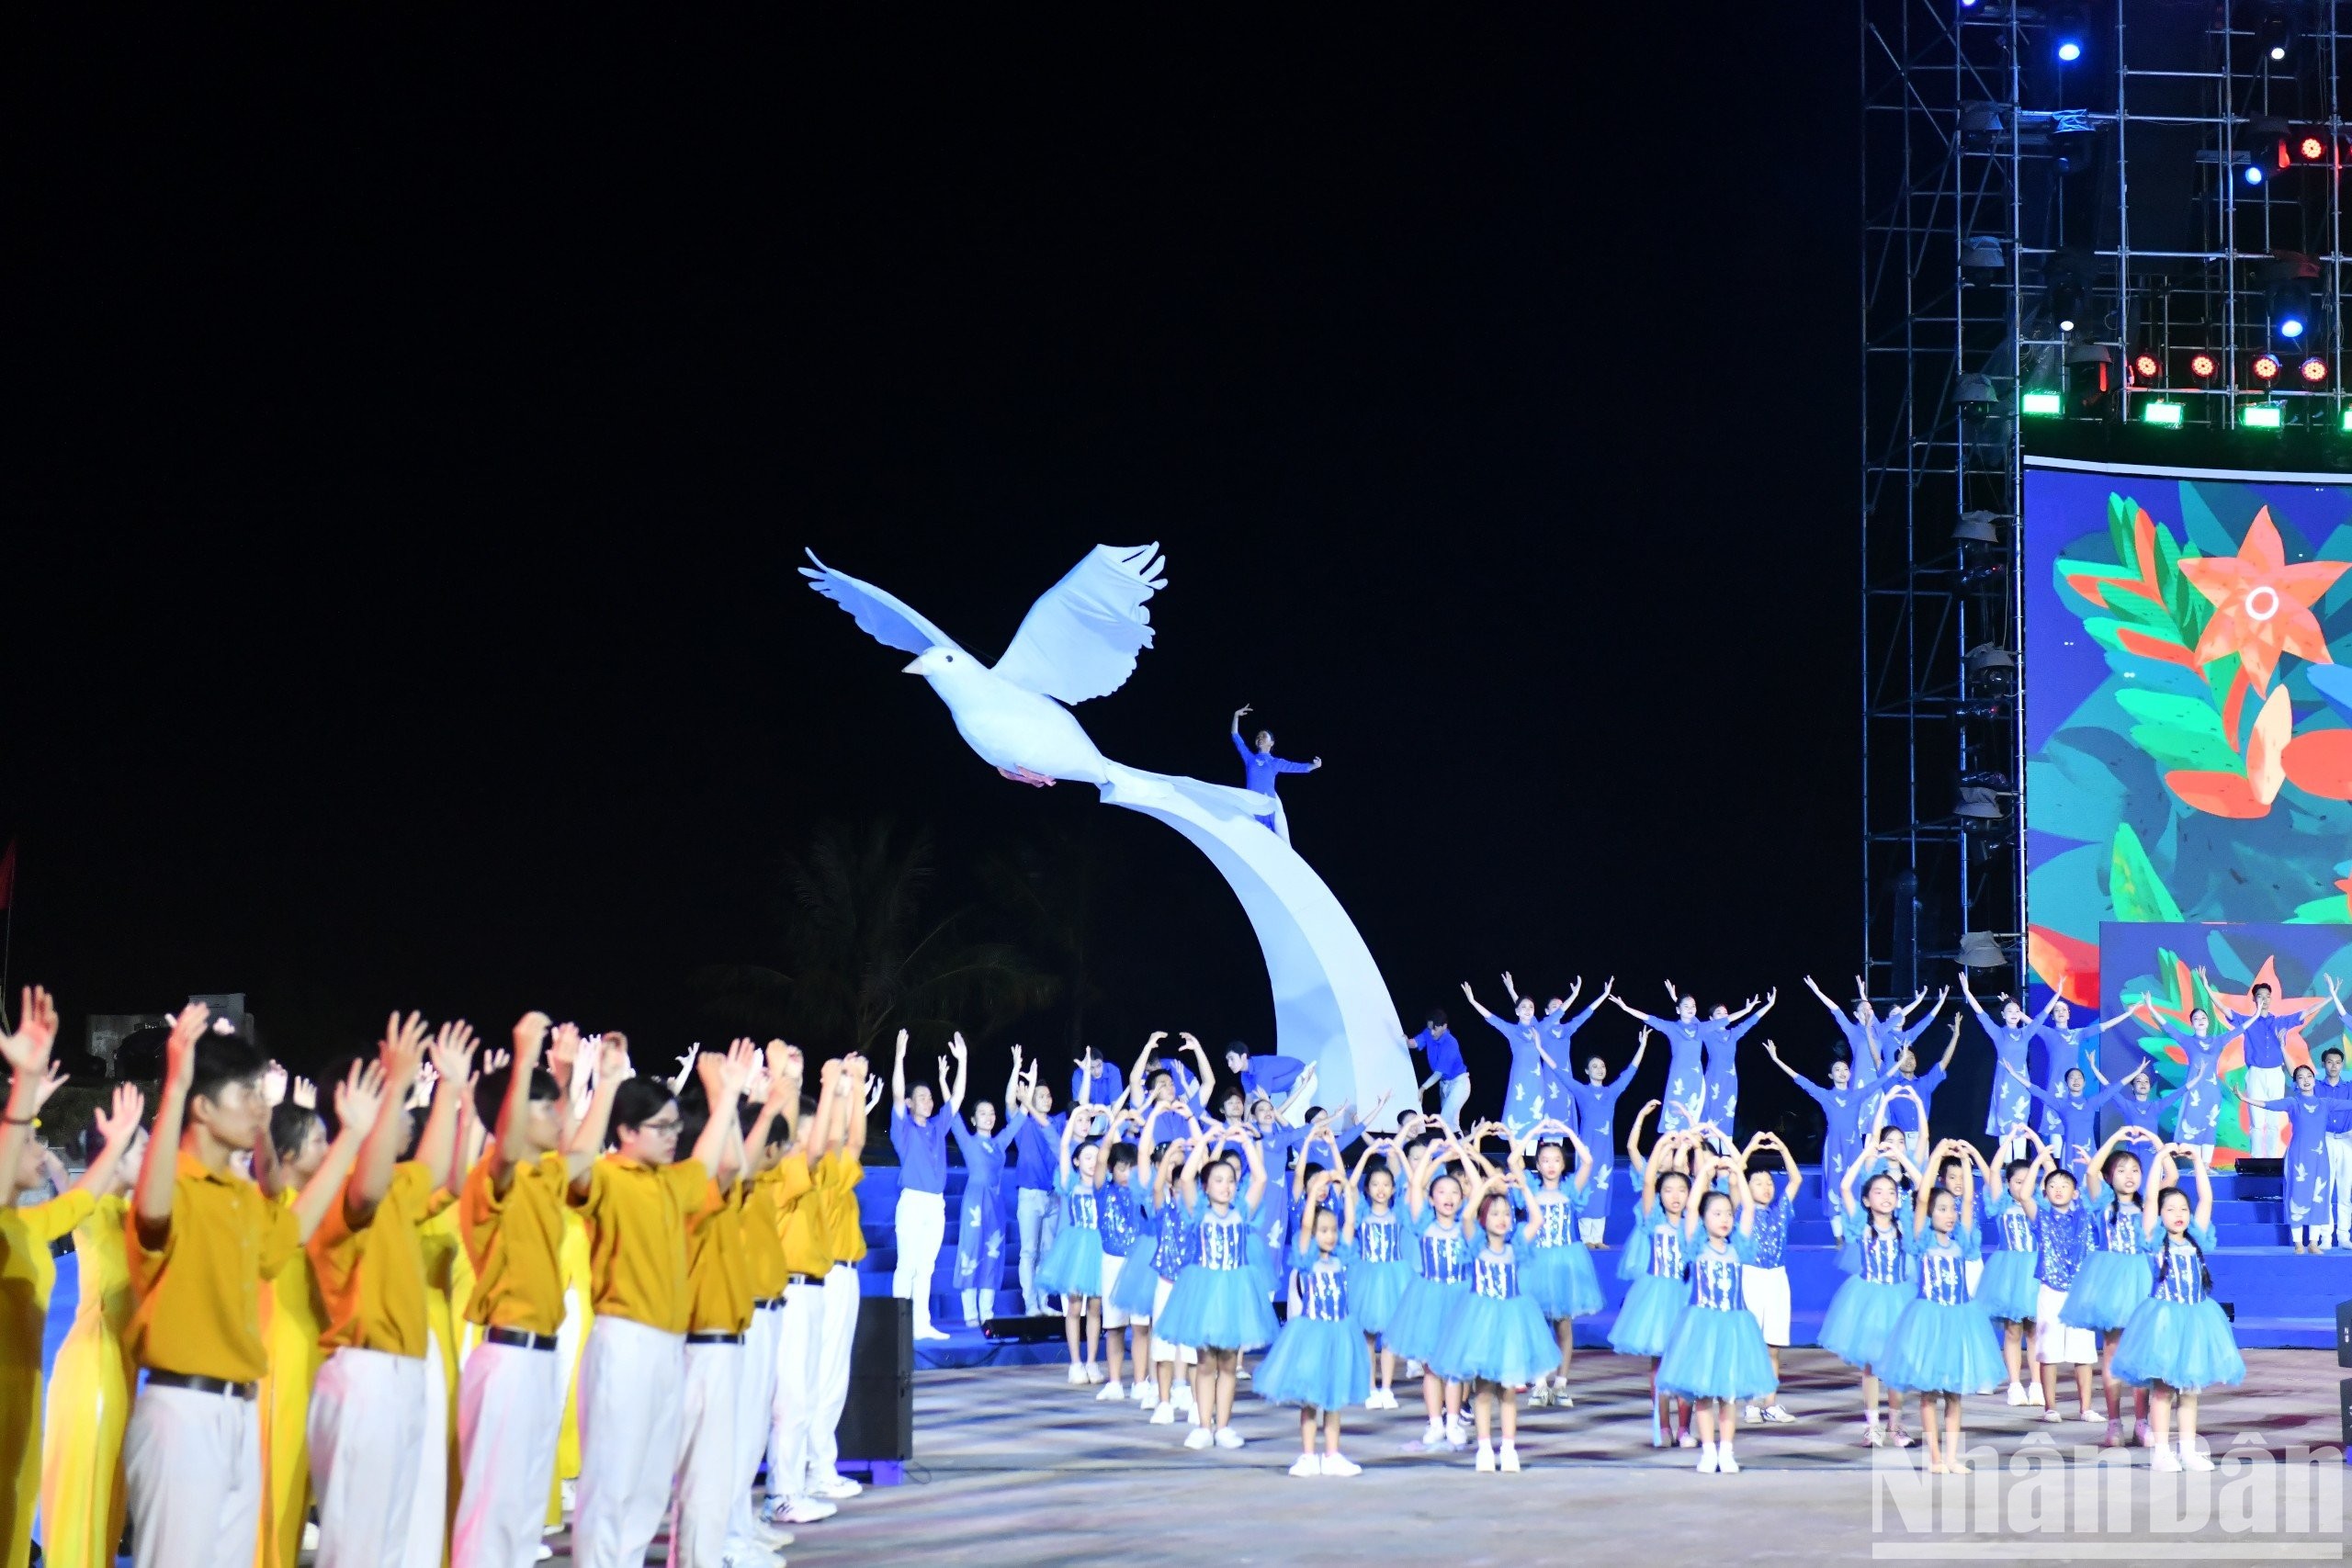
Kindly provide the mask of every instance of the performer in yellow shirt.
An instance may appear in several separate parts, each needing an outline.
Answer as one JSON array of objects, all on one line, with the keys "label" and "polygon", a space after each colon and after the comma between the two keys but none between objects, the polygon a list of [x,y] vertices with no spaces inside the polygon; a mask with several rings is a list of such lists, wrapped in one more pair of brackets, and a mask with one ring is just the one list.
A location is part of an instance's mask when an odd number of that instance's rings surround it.
[{"label": "performer in yellow shirt", "polygon": [[[864,1058],[853,1055],[823,1065],[818,1105],[804,1113],[799,1136],[783,1168],[787,1178],[775,1194],[787,1279],[778,1337],[776,1379],[772,1408],[765,1518],[774,1525],[817,1522],[839,1511],[834,1504],[806,1495],[816,1382],[816,1358],[821,1333],[823,1278],[831,1266],[831,1251],[814,1187],[814,1174],[829,1153],[845,1137],[849,1121],[864,1119],[866,1084]],[[791,1168],[797,1163],[811,1174],[804,1186]]]},{"label": "performer in yellow shirt", "polygon": [[[122,1340],[132,1305],[122,1242],[129,1189],[135,1181],[147,1140],[143,1129],[135,1131],[88,1217],[74,1228],[79,1291],[74,1322],[58,1350],[46,1400],[40,1505],[44,1562],[54,1568],[112,1568],[125,1517],[120,1454],[134,1373]],[[104,1125],[84,1135],[85,1158],[93,1168],[103,1156]]]},{"label": "performer in yellow shirt", "polygon": [[[861,1493],[861,1483],[839,1473],[837,1428],[845,1406],[861,1292],[857,1267],[866,1255],[856,1190],[863,1178],[862,1156],[869,1120],[882,1088],[880,1079],[868,1079],[868,1097],[859,1113],[847,1116],[840,1145],[825,1157],[815,1174],[816,1198],[831,1261],[823,1283],[809,1425],[808,1495],[815,1498],[837,1502]],[[957,1062],[957,1101],[968,1066],[965,1044],[957,1034],[949,1046]]]},{"label": "performer in yellow shirt", "polygon": [[[41,1344],[55,1270],[51,1245],[93,1217],[100,1196],[111,1187],[115,1169],[137,1132],[145,1102],[138,1089],[127,1085],[117,1089],[110,1111],[96,1120],[104,1143],[81,1180],[61,1196],[40,1204],[18,1208],[16,1198],[41,1181],[43,1146],[26,1136],[0,1187],[0,1485],[7,1499],[0,1509],[0,1562],[10,1568],[25,1568],[30,1558],[32,1519],[40,1496],[43,1464]],[[46,1066],[30,1100],[34,1109],[65,1079]],[[96,1391],[85,1386],[65,1388],[67,1400],[86,1404]],[[108,1449],[103,1458],[110,1497],[118,1449]],[[12,1095],[10,1116],[21,1113]],[[109,1562],[114,1540],[105,1543]],[[45,1562],[60,1561],[45,1550]],[[93,1470],[101,1460],[91,1453]]]},{"label": "performer in yellow shirt", "polygon": [[787,1146],[800,1122],[801,1053],[779,1040],[766,1046],[768,1082],[760,1107],[744,1106],[747,1148],[741,1224],[745,1261],[754,1308],[744,1350],[744,1373],[739,1384],[736,1412],[736,1464],[728,1530],[728,1553],[752,1562],[791,1543],[792,1536],[760,1518],[752,1504],[752,1485],[769,1438],[775,1381],[775,1364],[788,1272],[782,1249],[777,1196],[797,1197],[809,1182],[805,1161],[787,1156]]},{"label": "performer in yellow shirt", "polygon": [[[311,1387],[324,1353],[318,1343],[326,1325],[309,1259],[305,1253],[277,1278],[262,1282],[260,1306],[268,1368],[260,1387],[260,1465],[265,1489],[259,1521],[256,1568],[297,1568],[310,1508],[311,1479],[306,1430]],[[263,1185],[264,1192],[289,1208],[326,1160],[331,1141],[325,1122],[315,1107],[315,1093],[298,1084],[292,1098],[272,1108],[269,1137],[277,1156]]]}]

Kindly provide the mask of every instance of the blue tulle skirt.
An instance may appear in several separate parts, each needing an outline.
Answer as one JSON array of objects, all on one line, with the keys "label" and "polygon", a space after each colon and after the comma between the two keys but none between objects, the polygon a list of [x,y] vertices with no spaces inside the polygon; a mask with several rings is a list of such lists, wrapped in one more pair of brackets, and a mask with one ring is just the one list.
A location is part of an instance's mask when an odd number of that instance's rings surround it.
[{"label": "blue tulle skirt", "polygon": [[1529,1248],[1520,1254],[1520,1284],[1521,1292],[1533,1299],[1545,1319],[1555,1321],[1594,1314],[1603,1309],[1605,1300],[1589,1252],[1581,1244]]},{"label": "blue tulle skirt", "polygon": [[1984,1393],[2007,1382],[2000,1334],[1978,1303],[1943,1303],[1915,1296],[1902,1312],[1888,1337],[1883,1359],[1871,1364],[1879,1379],[1890,1387],[1905,1392],[1965,1394]]},{"label": "blue tulle skirt", "polygon": [[2111,1364],[2115,1375],[2138,1387],[2159,1382],[2174,1389],[2189,1390],[2242,1382],[2246,1370],[2225,1314],[2212,1298],[2185,1303],[2152,1297],[2143,1302],[2127,1321]]},{"label": "blue tulle skirt", "polygon": [[1102,1252],[1099,1229],[1074,1224],[1065,1224],[1039,1264],[1035,1275],[1035,1285],[1042,1293],[1077,1297],[1098,1297],[1102,1294]]},{"label": "blue tulle skirt", "polygon": [[1332,1412],[1363,1402],[1370,1393],[1371,1360],[1362,1325],[1351,1316],[1335,1320],[1294,1316],[1285,1324],[1254,1374],[1252,1386],[1259,1397],[1277,1403]]},{"label": "blue tulle skirt", "polygon": [[1751,1312],[1691,1306],[1681,1314],[1657,1371],[1657,1387],[1690,1399],[1754,1400],[1775,1391],[1778,1386],[1759,1323]]},{"label": "blue tulle skirt", "polygon": [[1155,1238],[1139,1235],[1128,1252],[1111,1290],[1109,1303],[1134,1319],[1148,1319],[1154,1314],[1159,1276],[1153,1261]]},{"label": "blue tulle skirt", "polygon": [[1173,1285],[1166,1309],[1155,1325],[1156,1337],[1195,1349],[1245,1350],[1261,1348],[1272,1341],[1278,1327],[1259,1270],[1253,1268],[1210,1269],[1196,1264],[1185,1267]]},{"label": "blue tulle skirt", "polygon": [[1253,1227],[1244,1232],[1244,1259],[1249,1268],[1258,1275],[1262,1292],[1270,1300],[1285,1279],[1281,1263],[1258,1230]]},{"label": "blue tulle skirt", "polygon": [[1508,1389],[1525,1388],[1560,1365],[1560,1351],[1555,1335],[1533,1299],[1524,1294],[1498,1297],[1464,1291],[1450,1309],[1434,1356],[1429,1359],[1433,1369],[1449,1382],[1486,1381]]},{"label": "blue tulle skirt", "polygon": [[1893,1327],[1908,1303],[1916,1297],[1916,1286],[1902,1282],[1882,1283],[1869,1281],[1858,1275],[1850,1277],[1840,1286],[1825,1314],[1816,1343],[1857,1369],[1874,1368],[1884,1355]]},{"label": "blue tulle skirt", "polygon": [[1469,1292],[1468,1282],[1439,1283],[1418,1274],[1409,1280],[1384,1332],[1385,1348],[1408,1359],[1432,1364],[1453,1303]]},{"label": "blue tulle skirt", "polygon": [[2076,1274],[2060,1314],[2062,1324],[2074,1327],[2100,1331],[2120,1329],[2127,1324],[2141,1303],[2149,1299],[2154,1283],[2153,1260],[2149,1256],[2100,1250],[2090,1253]]},{"label": "blue tulle skirt", "polygon": [[1988,1254],[1973,1299],[1989,1319],[2020,1323],[2031,1321],[2038,1307],[2038,1280],[2035,1273],[2037,1254],[2030,1252],[2004,1250]]},{"label": "blue tulle skirt", "polygon": [[1356,1323],[1363,1332],[1386,1335],[1408,1285],[1417,1275],[1410,1261],[1401,1258],[1374,1263],[1356,1262],[1349,1269],[1349,1285]]},{"label": "blue tulle skirt", "polygon": [[1687,1306],[1690,1286],[1679,1278],[1645,1273],[1634,1280],[1623,1298],[1608,1339],[1613,1351],[1623,1355],[1661,1357],[1670,1344],[1674,1329]]}]

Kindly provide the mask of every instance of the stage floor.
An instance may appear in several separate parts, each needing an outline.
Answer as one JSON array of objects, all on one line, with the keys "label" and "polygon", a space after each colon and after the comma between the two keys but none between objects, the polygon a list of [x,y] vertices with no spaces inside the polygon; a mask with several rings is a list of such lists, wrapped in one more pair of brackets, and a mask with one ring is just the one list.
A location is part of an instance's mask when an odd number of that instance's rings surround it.
[{"label": "stage floor", "polygon": [[[1417,1389],[1398,1413],[1350,1413],[1343,1448],[1366,1472],[1355,1479],[1294,1479],[1284,1472],[1296,1455],[1295,1416],[1243,1395],[1235,1420],[1250,1445],[1236,1452],[1183,1450],[1182,1427],[1151,1427],[1133,1403],[1098,1404],[1055,1366],[923,1371],[916,1380],[917,1456],[900,1487],[869,1489],[830,1521],[802,1528],[787,1554],[793,1565],[923,1563],[1031,1565],[1318,1563],[1357,1559],[1524,1566],[1586,1559],[1596,1549],[1652,1562],[1809,1562],[1885,1560],[2199,1561],[2337,1561],[2343,1552],[2335,1364],[2326,1352],[2250,1351],[2248,1382],[2211,1400],[2203,1422],[2218,1460],[2264,1444],[2281,1461],[2295,1444],[2326,1450],[2312,1487],[2282,1483],[2280,1495],[2335,1497],[2336,1513],[2303,1509],[2303,1529],[2226,1530],[2225,1475],[2151,1477],[2144,1450],[2130,1450],[2130,1509],[2119,1530],[2056,1536],[2022,1527],[2054,1506],[2059,1529],[2085,1518],[2086,1471],[2044,1486],[2031,1455],[2098,1442],[2103,1425],[2031,1426],[1996,1396],[1969,1402],[1979,1475],[1948,1480],[1947,1518],[1988,1529],[1913,1533],[1902,1510],[1926,1478],[1873,1474],[1871,1451],[1860,1446],[1857,1388],[1846,1369],[1818,1350],[1792,1353],[1784,1398],[1799,1424],[1742,1430],[1738,1476],[1697,1475],[1694,1453],[1648,1449],[1644,1364],[1601,1352],[1577,1356],[1577,1409],[1523,1412],[1521,1475],[1476,1474],[1469,1453],[1420,1455]],[[2152,1529],[2150,1480],[2203,1483],[2184,1496],[2188,1519],[2202,1498],[2209,1509],[2202,1530]],[[2029,1477],[2007,1473],[2027,1442]]]}]

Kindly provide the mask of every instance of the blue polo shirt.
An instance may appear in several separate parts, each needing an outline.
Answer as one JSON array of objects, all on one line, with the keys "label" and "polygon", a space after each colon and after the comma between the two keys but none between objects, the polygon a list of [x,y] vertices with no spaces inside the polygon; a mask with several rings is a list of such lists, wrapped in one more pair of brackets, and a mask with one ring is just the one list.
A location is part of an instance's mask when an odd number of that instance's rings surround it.
[{"label": "blue polo shirt", "polygon": [[935,1111],[926,1122],[918,1122],[906,1105],[896,1108],[890,1122],[890,1139],[900,1164],[900,1190],[932,1193],[944,1193],[946,1169],[945,1143],[949,1134],[949,1117],[944,1112]]},{"label": "blue polo shirt", "polygon": [[1464,1076],[1466,1072],[1458,1040],[1447,1029],[1432,1030],[1426,1028],[1413,1037],[1411,1044],[1424,1054],[1431,1071],[1442,1080]]}]

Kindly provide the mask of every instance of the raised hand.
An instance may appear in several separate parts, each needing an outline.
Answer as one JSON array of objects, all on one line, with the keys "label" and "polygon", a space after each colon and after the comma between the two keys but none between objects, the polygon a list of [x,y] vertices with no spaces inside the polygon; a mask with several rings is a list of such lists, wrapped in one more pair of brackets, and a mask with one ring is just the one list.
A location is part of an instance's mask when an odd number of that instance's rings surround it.
[{"label": "raised hand", "polygon": [[[967,1055],[967,1048],[959,1032],[954,1032],[948,1045],[948,1052],[957,1063],[961,1064],[966,1061]],[[1091,1046],[1088,1055],[1092,1055]]]},{"label": "raised hand", "polygon": [[284,1101],[288,1084],[288,1071],[278,1062],[271,1060],[265,1068],[263,1083],[266,1100],[273,1109]]},{"label": "raised hand", "polygon": [[70,1078],[70,1075],[63,1071],[55,1062],[49,1062],[44,1066],[42,1077],[34,1089],[33,1110],[36,1113]]},{"label": "raised hand", "polygon": [[[23,988],[18,1028],[15,1034],[0,1034],[0,1054],[12,1066],[20,1070],[35,1069],[47,1059],[52,1049],[58,1027],[58,1015],[54,1001],[45,988],[37,986]],[[202,1023],[201,1004],[190,1004],[199,1010],[198,1029]]]},{"label": "raised hand", "polygon": [[334,1089],[334,1105],[342,1135],[355,1139],[363,1138],[379,1118],[389,1087],[384,1066],[379,1063],[354,1063],[344,1080]]},{"label": "raised hand", "polygon": [[478,1043],[469,1024],[461,1020],[444,1023],[427,1047],[431,1065],[438,1079],[461,1087],[470,1077]]},{"label": "raised hand", "polygon": [[315,1110],[317,1103],[317,1091],[315,1084],[308,1078],[298,1077],[291,1081],[290,1096],[292,1102],[300,1108]]},{"label": "raised hand", "polygon": [[[567,1077],[578,1057],[582,1041],[576,1023],[567,1022],[553,1027],[547,1038],[546,1053],[549,1067],[560,1076]],[[521,1041],[517,1039],[517,1058],[521,1059]]]},{"label": "raised hand", "polygon": [[379,1046],[379,1059],[384,1066],[387,1094],[395,1098],[404,1096],[422,1071],[427,1026],[420,1014],[412,1012],[404,1021],[397,1012],[390,1015],[384,1038]]},{"label": "raised hand", "polygon": [[112,1099],[111,1114],[103,1110],[96,1114],[95,1123],[108,1149],[118,1153],[128,1145],[138,1130],[145,1104],[143,1093],[134,1085],[125,1084],[117,1087]]},{"label": "raised hand", "polygon": [[[209,1008],[202,1002],[192,1001],[171,1020],[172,1029],[165,1044],[165,1079],[184,1087],[192,1081],[196,1043],[206,1030],[209,1018]],[[36,1063],[46,1060],[48,1053],[45,1043],[32,1060]],[[25,1034],[30,1034],[30,1014],[28,1010]],[[31,1001],[33,993],[28,993],[28,1003]],[[10,1059],[13,1065],[17,1059],[12,1054]]]},{"label": "raised hand", "polygon": [[603,1036],[599,1043],[596,1068],[596,1081],[600,1087],[608,1083],[616,1085],[634,1076],[626,1036],[617,1031]]}]

